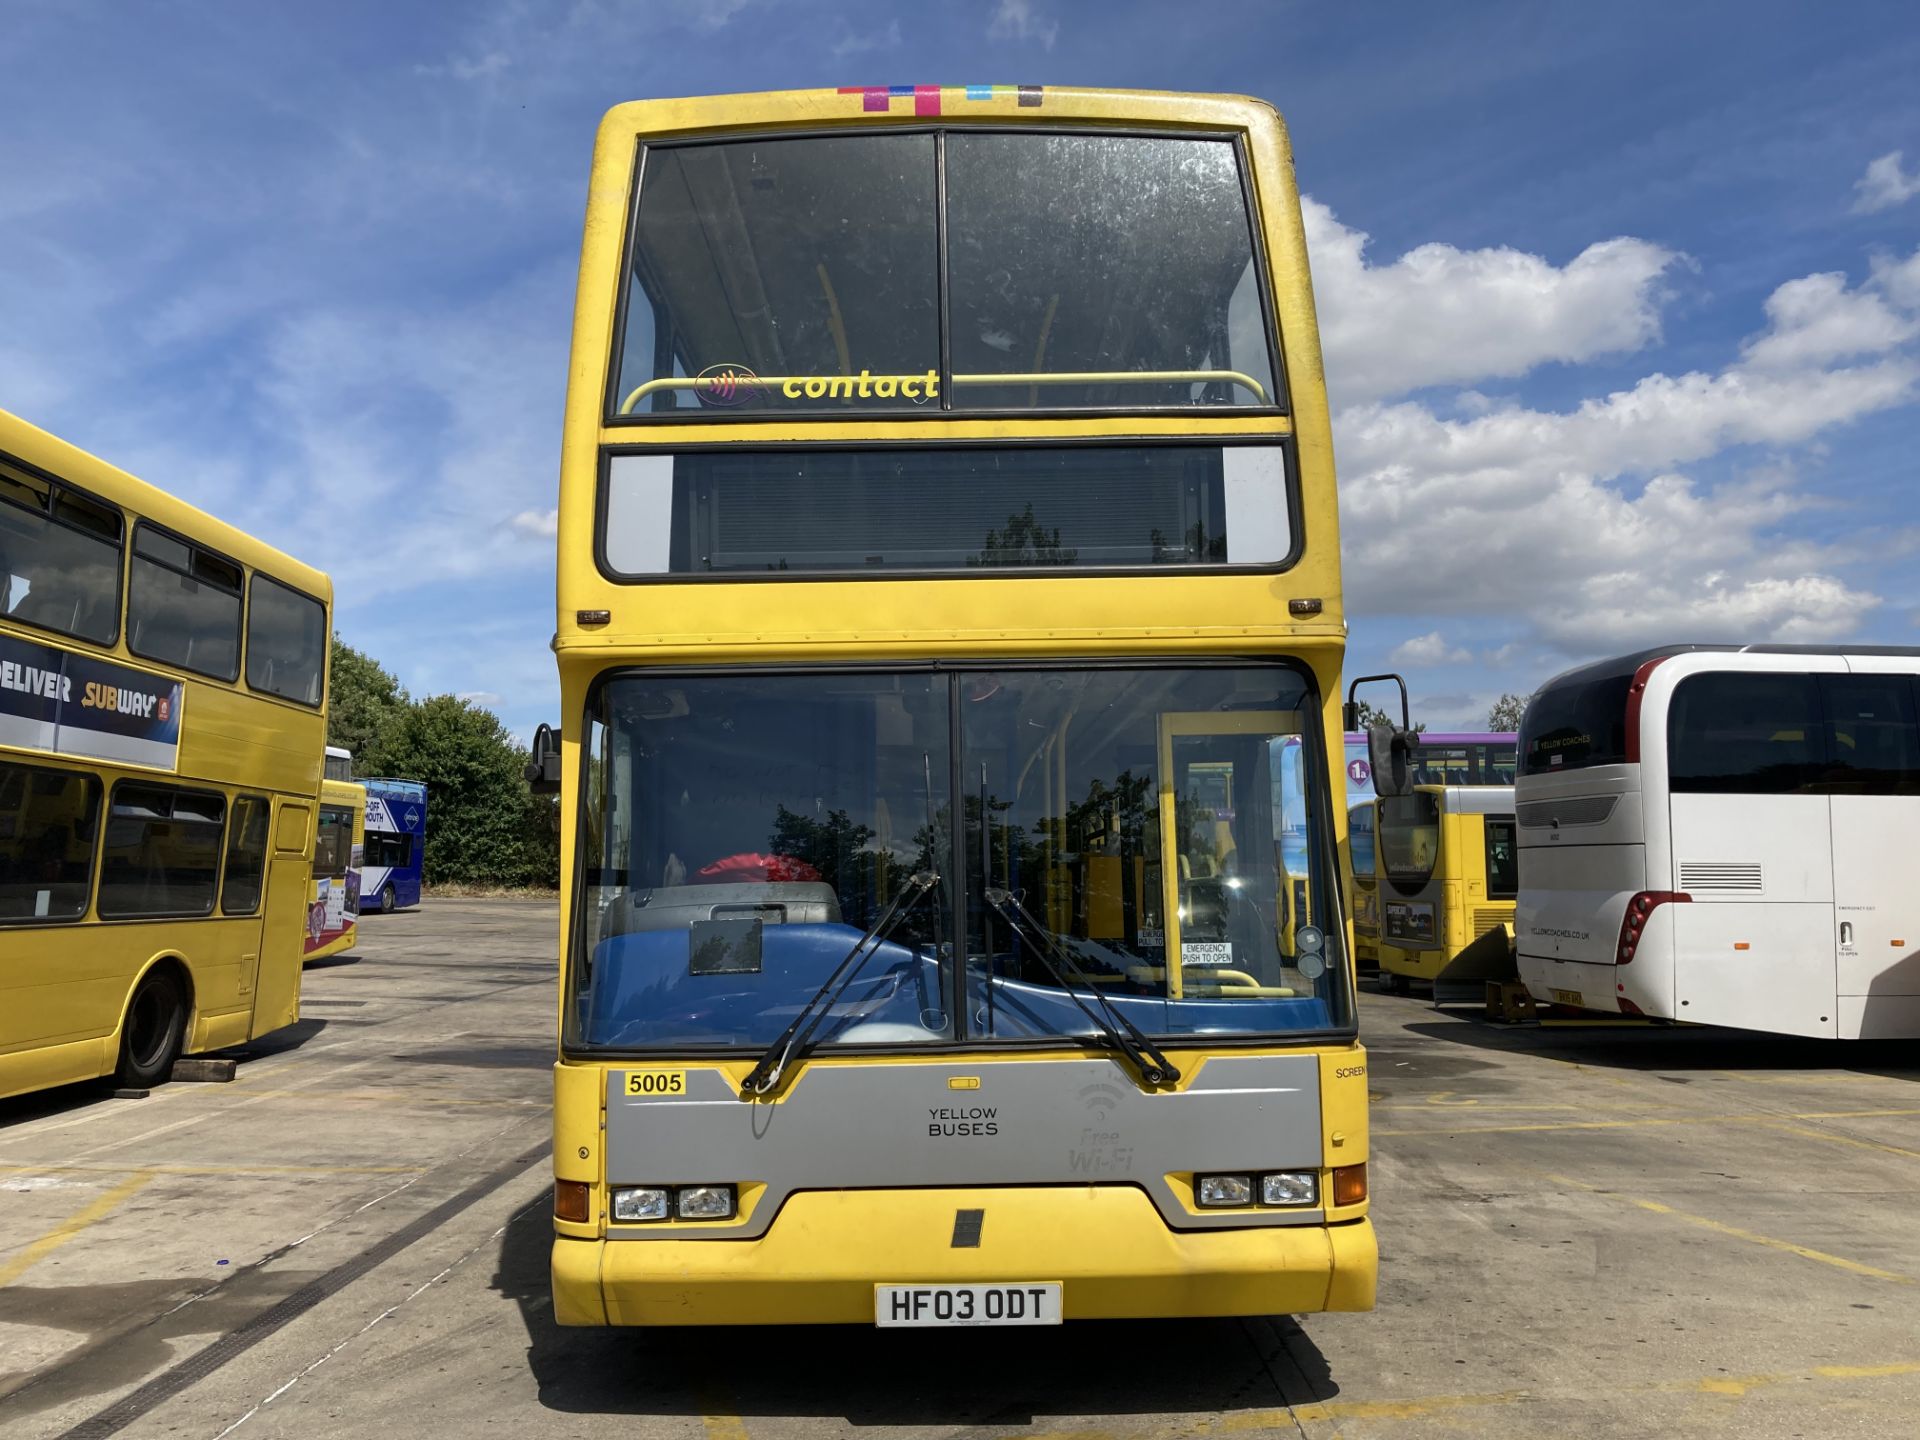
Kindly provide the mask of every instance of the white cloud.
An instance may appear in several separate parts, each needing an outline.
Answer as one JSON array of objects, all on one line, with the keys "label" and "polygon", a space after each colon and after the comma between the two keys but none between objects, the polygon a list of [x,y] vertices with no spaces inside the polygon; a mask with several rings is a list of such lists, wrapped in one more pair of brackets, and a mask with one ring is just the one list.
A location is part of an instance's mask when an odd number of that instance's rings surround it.
[{"label": "white cloud", "polygon": [[518,534],[533,539],[552,541],[557,535],[557,507],[543,510],[524,510],[512,516],[508,522],[509,527]]},{"label": "white cloud", "polygon": [[483,709],[497,710],[501,703],[502,697],[496,692],[482,690],[458,692],[456,698]]},{"label": "white cloud", "polygon": [[1388,656],[1388,663],[1395,668],[1417,669],[1465,665],[1472,662],[1473,656],[1471,652],[1461,647],[1450,645],[1440,631],[1436,630],[1401,642]]},{"label": "white cloud", "polygon": [[[1853,633],[1882,599],[1845,571],[1862,556],[1802,538],[1809,513],[1836,504],[1810,489],[1790,464],[1756,462],[1730,480],[1704,484],[1682,468],[1710,460],[1725,474],[1727,454],[1748,446],[1787,454],[1862,416],[1912,403],[1920,391],[1920,363],[1911,350],[1920,326],[1905,310],[1920,309],[1920,257],[1878,260],[1868,281],[1852,289],[1838,273],[1806,276],[1779,286],[1765,304],[1768,327],[1720,372],[1650,373],[1632,385],[1558,411],[1536,409],[1465,390],[1430,404],[1378,399],[1336,413],[1350,603],[1356,616],[1414,616],[1391,664],[1465,664],[1433,617],[1503,618],[1521,628],[1498,655],[1544,647],[1564,654],[1591,655],[1662,639],[1825,641]],[[1352,322],[1348,338],[1392,323],[1395,288],[1362,286],[1348,292],[1389,313]]]},{"label": "white cloud", "polygon": [[1037,12],[1030,0],[1000,0],[990,20],[987,33],[989,39],[1037,40],[1045,50],[1051,51],[1058,36],[1059,24]]},{"label": "white cloud", "polygon": [[1903,261],[1877,256],[1872,267],[1872,283],[1897,306],[1905,310],[1920,311],[1920,247]]},{"label": "white cloud", "polygon": [[1352,403],[1436,385],[1461,385],[1488,378],[1518,376],[1546,362],[1576,362],[1637,349],[1659,338],[1663,277],[1685,257],[1648,241],[1624,237],[1594,243],[1563,267],[1509,247],[1469,250],[1436,243],[1419,246],[1386,266],[1367,263],[1367,233],[1343,225],[1327,207],[1308,198],[1303,205],[1329,383],[1337,402]]},{"label": "white cloud", "polygon": [[1844,274],[1832,272],[1801,277],[1778,287],[1764,303],[1770,329],[1746,345],[1746,364],[1758,369],[1778,370],[1884,353],[1920,333],[1920,321],[1897,315],[1880,295],[1871,289],[1849,289]]},{"label": "white cloud", "polygon": [[848,32],[831,47],[831,52],[835,58],[844,59],[852,56],[900,48],[903,42],[902,30],[898,19],[893,19],[883,29],[860,33]]},{"label": "white cloud", "polygon": [[1910,175],[1903,170],[1903,151],[1895,150],[1873,160],[1855,185],[1856,199],[1853,207],[1854,213],[1871,213],[1899,206],[1920,193],[1920,172]]}]

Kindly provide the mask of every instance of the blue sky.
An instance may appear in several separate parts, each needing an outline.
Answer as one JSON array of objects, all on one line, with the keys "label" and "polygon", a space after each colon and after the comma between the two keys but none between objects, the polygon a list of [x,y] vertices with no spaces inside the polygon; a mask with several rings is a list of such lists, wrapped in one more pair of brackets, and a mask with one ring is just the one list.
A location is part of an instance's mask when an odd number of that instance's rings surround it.
[{"label": "blue sky", "polygon": [[1491,699],[1589,656],[1665,638],[1920,640],[1920,473],[1920,14],[1911,5],[1168,5],[1001,0],[922,7],[787,0],[125,7],[73,0],[7,0],[0,39],[10,102],[0,129],[0,403],[334,573],[342,637],[386,663],[413,692],[474,695],[523,733],[554,714],[551,555],[538,520],[552,507],[572,284],[592,129],[609,104],[649,96],[860,83],[996,81],[1238,91],[1270,98],[1289,118],[1305,193],[1336,414],[1355,672],[1400,665],[1430,724],[1477,724]]}]

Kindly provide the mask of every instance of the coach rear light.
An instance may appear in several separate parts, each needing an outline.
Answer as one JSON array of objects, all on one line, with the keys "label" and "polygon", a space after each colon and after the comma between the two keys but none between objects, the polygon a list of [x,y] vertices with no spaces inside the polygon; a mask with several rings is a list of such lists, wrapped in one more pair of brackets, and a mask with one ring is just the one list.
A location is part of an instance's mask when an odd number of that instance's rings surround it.
[{"label": "coach rear light", "polygon": [[1655,909],[1663,903],[1689,903],[1692,897],[1685,892],[1643,891],[1631,896],[1621,923],[1615,962],[1620,965],[1630,964],[1634,957],[1646,923]]}]

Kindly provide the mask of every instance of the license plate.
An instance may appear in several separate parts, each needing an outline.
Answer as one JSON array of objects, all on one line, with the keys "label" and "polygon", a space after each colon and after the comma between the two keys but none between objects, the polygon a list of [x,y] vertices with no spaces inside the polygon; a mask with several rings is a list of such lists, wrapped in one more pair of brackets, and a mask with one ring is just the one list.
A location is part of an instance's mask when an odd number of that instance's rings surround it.
[{"label": "license plate", "polygon": [[876,1325],[880,1327],[998,1326],[1052,1325],[1062,1323],[1062,1285],[1057,1282],[950,1285],[876,1285]]},{"label": "license plate", "polygon": [[1581,992],[1557,989],[1550,990],[1554,1003],[1581,1008],[1584,1004]]}]

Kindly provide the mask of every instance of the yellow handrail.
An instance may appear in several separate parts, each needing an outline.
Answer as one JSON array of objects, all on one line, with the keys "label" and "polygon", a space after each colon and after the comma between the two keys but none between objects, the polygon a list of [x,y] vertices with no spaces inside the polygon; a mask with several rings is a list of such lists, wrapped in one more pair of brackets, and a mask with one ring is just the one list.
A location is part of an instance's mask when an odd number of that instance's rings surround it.
[{"label": "yellow handrail", "polygon": [[[956,386],[1151,384],[1209,383],[1223,380],[1250,391],[1263,404],[1269,399],[1262,384],[1244,373],[1226,370],[1193,370],[1185,371],[1071,372],[954,375],[951,382]],[[842,374],[838,376],[662,377],[647,381],[630,392],[622,402],[617,413],[627,416],[641,399],[661,391],[716,389],[723,385],[772,387],[815,380],[856,380],[863,377]],[[924,371],[906,376],[865,376],[869,383],[880,379],[921,381]]]}]

